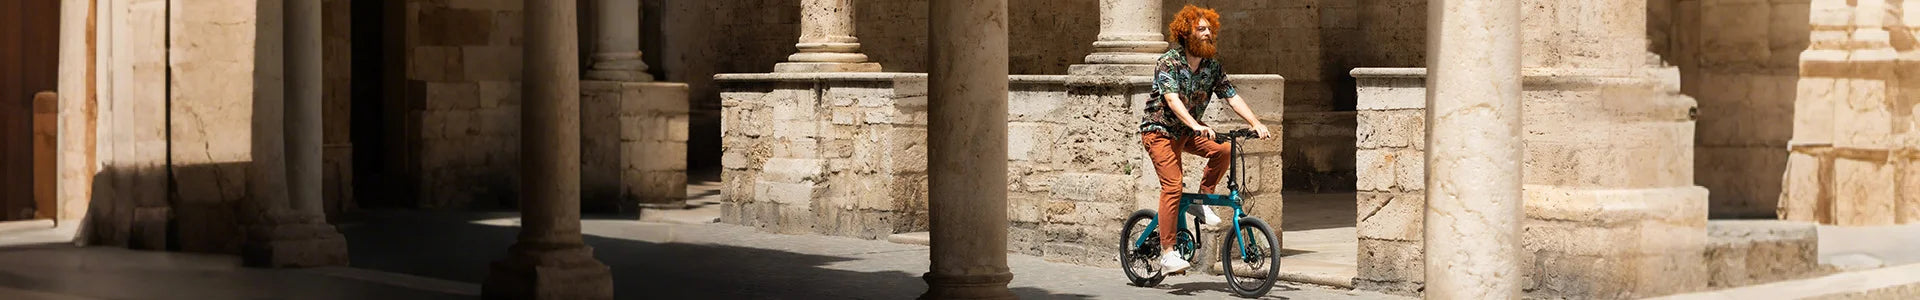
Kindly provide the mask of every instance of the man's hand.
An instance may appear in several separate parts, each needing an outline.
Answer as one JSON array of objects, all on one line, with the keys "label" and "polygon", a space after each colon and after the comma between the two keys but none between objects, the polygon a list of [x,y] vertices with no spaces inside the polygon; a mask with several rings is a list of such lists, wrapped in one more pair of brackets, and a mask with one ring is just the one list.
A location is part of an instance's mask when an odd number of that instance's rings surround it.
[{"label": "man's hand", "polygon": [[1210,127],[1202,125],[1195,125],[1191,127],[1196,135],[1210,139],[1214,138],[1215,133]]},{"label": "man's hand", "polygon": [[1267,138],[1271,136],[1271,134],[1267,127],[1262,124],[1254,124],[1253,130],[1257,133],[1257,137],[1263,139]]}]

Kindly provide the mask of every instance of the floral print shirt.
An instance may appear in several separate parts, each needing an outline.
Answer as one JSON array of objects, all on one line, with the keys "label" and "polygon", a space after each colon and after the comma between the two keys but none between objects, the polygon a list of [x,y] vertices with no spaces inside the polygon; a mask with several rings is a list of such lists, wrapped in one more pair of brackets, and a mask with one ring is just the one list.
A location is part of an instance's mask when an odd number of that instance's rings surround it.
[{"label": "floral print shirt", "polygon": [[1152,84],[1152,94],[1146,102],[1145,111],[1140,127],[1142,133],[1156,131],[1178,137],[1184,137],[1192,134],[1192,129],[1184,124],[1167,105],[1164,94],[1178,94],[1191,117],[1197,121],[1201,120],[1211,99],[1210,95],[1222,99],[1235,97],[1237,92],[1222,70],[1222,65],[1217,59],[1201,59],[1199,68],[1191,68],[1187,61],[1187,57],[1181,47],[1175,46],[1158,58]]}]

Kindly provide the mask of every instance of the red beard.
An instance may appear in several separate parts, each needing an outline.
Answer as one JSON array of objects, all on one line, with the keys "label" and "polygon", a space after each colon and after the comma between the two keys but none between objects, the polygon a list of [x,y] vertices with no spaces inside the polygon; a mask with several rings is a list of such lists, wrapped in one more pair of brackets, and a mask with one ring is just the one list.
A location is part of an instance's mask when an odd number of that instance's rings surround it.
[{"label": "red beard", "polygon": [[1211,40],[1192,41],[1186,45],[1189,55],[1195,56],[1208,59],[1214,58],[1217,53],[1217,49],[1215,41]]}]

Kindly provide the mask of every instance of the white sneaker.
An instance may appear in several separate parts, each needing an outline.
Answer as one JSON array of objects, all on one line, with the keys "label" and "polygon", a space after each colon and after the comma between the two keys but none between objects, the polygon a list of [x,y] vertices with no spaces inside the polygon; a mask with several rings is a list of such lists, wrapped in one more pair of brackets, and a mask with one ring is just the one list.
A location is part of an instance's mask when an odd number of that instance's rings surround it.
[{"label": "white sneaker", "polygon": [[1168,253],[1163,253],[1160,260],[1158,262],[1163,269],[1163,274],[1170,274],[1182,272],[1189,268],[1191,264],[1180,258],[1178,254],[1174,252],[1170,252]]},{"label": "white sneaker", "polygon": [[1222,220],[1213,210],[1203,205],[1199,207],[1203,214],[1203,218],[1206,225],[1210,225],[1216,228]]}]

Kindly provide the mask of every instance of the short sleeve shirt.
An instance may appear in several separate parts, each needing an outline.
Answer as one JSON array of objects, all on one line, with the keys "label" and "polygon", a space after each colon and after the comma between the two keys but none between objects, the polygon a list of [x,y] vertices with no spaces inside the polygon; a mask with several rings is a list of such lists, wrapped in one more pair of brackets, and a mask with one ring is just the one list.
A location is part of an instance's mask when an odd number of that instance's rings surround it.
[{"label": "short sleeve shirt", "polygon": [[1235,88],[1227,78],[1220,62],[1214,59],[1201,59],[1199,68],[1190,68],[1184,50],[1177,46],[1160,56],[1157,60],[1152,86],[1152,94],[1146,102],[1145,111],[1140,127],[1141,133],[1157,131],[1170,135],[1183,137],[1192,134],[1192,129],[1184,124],[1167,105],[1164,94],[1179,94],[1187,111],[1196,121],[1200,120],[1213,96],[1223,99],[1233,97],[1237,94]]}]

